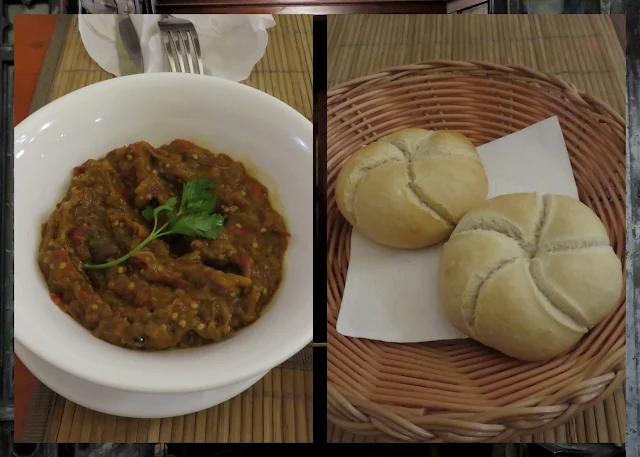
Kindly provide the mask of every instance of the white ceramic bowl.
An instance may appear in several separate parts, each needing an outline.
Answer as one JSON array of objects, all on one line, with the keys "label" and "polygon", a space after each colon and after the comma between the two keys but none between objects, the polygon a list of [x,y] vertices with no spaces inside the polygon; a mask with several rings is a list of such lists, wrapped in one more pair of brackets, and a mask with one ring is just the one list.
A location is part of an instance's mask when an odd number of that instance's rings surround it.
[{"label": "white ceramic bowl", "polygon": [[[121,390],[151,393],[172,393],[204,391],[247,380],[276,366],[303,348],[312,338],[312,191],[312,124],[295,110],[269,95],[241,84],[206,76],[163,73],[116,78],[80,89],[45,106],[18,125],[15,130],[15,236],[15,299],[14,328],[16,340],[28,350],[60,370],[93,383]],[[48,289],[37,263],[41,227],[69,187],[72,168],[91,158],[100,158],[114,148],[144,139],[156,147],[177,138],[188,139],[210,149],[226,153],[247,165],[275,197],[273,201],[285,218],[291,237],[285,260],[284,278],[278,292],[260,319],[228,340],[201,348],[160,352],[140,352],[117,347],[98,339],[67,315],[60,311],[48,296]]]}]

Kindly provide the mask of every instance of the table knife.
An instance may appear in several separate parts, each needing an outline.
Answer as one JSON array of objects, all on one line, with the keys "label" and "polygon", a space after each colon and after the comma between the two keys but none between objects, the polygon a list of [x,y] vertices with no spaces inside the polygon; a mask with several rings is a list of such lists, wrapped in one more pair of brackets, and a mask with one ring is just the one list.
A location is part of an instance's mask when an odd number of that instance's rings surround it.
[{"label": "table knife", "polygon": [[116,41],[119,63],[120,73],[122,76],[144,72],[144,65],[140,41],[129,15],[116,15],[118,31]]}]

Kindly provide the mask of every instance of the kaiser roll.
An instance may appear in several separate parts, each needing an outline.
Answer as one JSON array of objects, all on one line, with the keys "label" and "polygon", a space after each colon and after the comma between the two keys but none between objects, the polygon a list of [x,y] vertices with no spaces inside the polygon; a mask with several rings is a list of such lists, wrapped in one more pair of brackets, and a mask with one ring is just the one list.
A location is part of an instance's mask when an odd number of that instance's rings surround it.
[{"label": "kaiser roll", "polygon": [[488,190],[487,176],[475,147],[464,135],[453,131],[432,131],[414,128],[400,130],[356,151],[344,165],[337,179],[335,192],[338,208],[347,220],[365,236],[384,245],[400,248],[420,248],[440,242],[449,236],[456,224],[465,213],[486,199]]},{"label": "kaiser roll", "polygon": [[530,361],[542,361],[566,353],[591,329],[612,312],[621,295],[623,280],[621,262],[612,249],[606,229],[596,214],[584,204],[568,196],[521,193],[494,197],[466,214],[460,221],[449,240],[444,246],[439,268],[439,300],[445,314],[457,329],[480,342],[515,358]]}]

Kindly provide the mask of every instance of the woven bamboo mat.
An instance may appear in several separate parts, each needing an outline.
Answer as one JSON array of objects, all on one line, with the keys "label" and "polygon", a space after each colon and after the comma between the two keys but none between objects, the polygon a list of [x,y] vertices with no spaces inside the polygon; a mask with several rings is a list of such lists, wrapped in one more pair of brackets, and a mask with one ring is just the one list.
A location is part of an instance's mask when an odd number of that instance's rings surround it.
[{"label": "woven bamboo mat", "polygon": [[[626,112],[625,87],[626,64],[623,51],[610,18],[603,15],[351,15],[328,17],[328,88],[356,78],[372,74],[384,68],[430,60],[478,60],[501,64],[526,66],[561,78],[607,103],[624,116]],[[574,442],[578,443],[625,442],[625,411],[624,392],[621,388],[611,397],[579,414],[564,425],[537,435],[521,437],[521,442]],[[328,442],[351,442],[376,441],[375,437],[355,436],[328,423]]]},{"label": "woven bamboo mat", "polygon": [[607,103],[622,114],[626,113],[625,88],[625,58],[610,17],[603,15],[344,15],[328,17],[328,88],[355,78],[371,74],[386,67],[432,60],[478,60],[507,65],[523,65],[561,78]]},{"label": "woven bamboo mat", "polygon": [[[180,417],[160,419],[131,419],[102,414],[80,406],[54,393],[41,383],[36,386],[23,432],[23,442],[231,442],[312,442],[313,397],[312,380],[312,349],[308,347],[271,372],[245,392],[222,404],[200,412]],[[275,17],[277,25],[269,31],[269,42],[265,55],[256,66],[246,84],[268,93],[288,104],[310,119],[312,115],[312,20],[310,16],[285,15]],[[46,95],[40,105],[47,103],[80,88],[114,77],[102,69],[88,56],[80,37],[77,17],[63,19],[69,23],[66,34],[61,34],[58,45],[63,47],[57,66],[52,66],[50,75],[41,75],[38,85],[50,89],[37,91]],[[32,110],[40,107],[35,99]]]},{"label": "woven bamboo mat", "polygon": [[197,413],[172,418],[154,419],[135,419],[118,417],[92,411],[56,395],[44,438],[44,442],[72,443],[85,442],[97,443],[102,442],[201,443],[308,442],[312,441],[312,371],[277,368],[271,371],[261,380],[242,394],[222,404]]},{"label": "woven bamboo mat", "polygon": [[[265,55],[256,65],[250,77],[244,83],[267,93],[288,104],[309,119],[312,118],[312,18],[308,15],[275,15],[276,26],[268,30],[269,42]],[[115,77],[105,71],[89,57],[83,45],[78,29],[77,16],[72,18],[61,59],[56,72],[49,96],[49,102],[85,86]]]}]

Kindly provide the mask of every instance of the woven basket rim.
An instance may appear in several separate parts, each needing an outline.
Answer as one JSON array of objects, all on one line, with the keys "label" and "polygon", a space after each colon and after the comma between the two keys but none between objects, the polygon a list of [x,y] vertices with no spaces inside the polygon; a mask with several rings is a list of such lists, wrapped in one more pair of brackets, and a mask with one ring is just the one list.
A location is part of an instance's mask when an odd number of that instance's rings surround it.
[{"label": "woven basket rim", "polygon": [[603,109],[611,116],[613,120],[623,125],[626,125],[626,120],[606,102],[598,98],[591,95],[585,91],[578,89],[576,85],[572,83],[561,79],[554,75],[538,71],[526,66],[518,65],[503,65],[480,60],[427,60],[419,63],[385,67],[372,74],[353,79],[340,84],[328,90],[327,95],[327,105],[329,105],[331,99],[346,89],[360,84],[378,79],[382,77],[394,75],[399,72],[408,71],[415,71],[421,69],[442,66],[450,66],[454,67],[462,65],[469,66],[480,69],[513,72],[522,72],[543,81],[564,89],[568,91],[567,93],[576,96],[576,100],[582,99],[584,102],[598,106]]},{"label": "woven basket rim", "polygon": [[[559,381],[551,391],[537,398],[523,399],[507,406],[486,406],[483,411],[463,412],[444,408],[438,412],[421,413],[377,401],[377,395],[366,395],[351,386],[347,388],[344,380],[349,374],[338,369],[339,354],[352,351],[366,364],[367,351],[375,347],[384,348],[384,354],[376,362],[383,363],[414,347],[433,346],[435,351],[444,351],[448,343],[406,344],[388,343],[345,337],[336,332],[335,323],[344,285],[342,278],[335,279],[339,284],[330,284],[335,261],[330,254],[339,247],[346,252],[345,269],[348,262],[351,230],[337,213],[332,186],[340,164],[353,149],[339,156],[330,143],[336,129],[349,123],[340,119],[340,111],[346,104],[359,113],[357,102],[349,103],[349,96],[366,96],[369,90],[415,76],[419,79],[436,79],[437,75],[464,77],[513,78],[512,83],[543,90],[548,97],[557,96],[581,113],[587,113],[612,140],[622,139],[622,155],[619,149],[612,152],[610,157],[596,156],[597,160],[611,162],[611,175],[600,175],[602,189],[592,191],[594,195],[602,193],[612,194],[606,214],[601,204],[593,203],[601,216],[616,226],[616,251],[624,266],[624,220],[625,192],[624,181],[616,186],[617,160],[625,167],[624,151],[625,119],[606,103],[580,90],[573,84],[551,75],[518,65],[508,66],[479,61],[432,60],[419,63],[386,68],[335,86],[327,92],[327,125],[328,149],[327,153],[328,291],[336,294],[335,317],[329,299],[327,307],[329,340],[328,355],[328,418],[334,425],[355,433],[385,435],[395,440],[436,442],[447,441],[475,442],[488,441],[503,441],[524,434],[531,434],[557,426],[594,403],[607,397],[625,381],[625,303],[623,294],[614,313],[584,339],[595,343],[610,342],[607,351],[596,351],[584,360],[585,352],[566,356],[540,365],[552,367],[556,363],[577,369],[569,381],[558,375]],[[366,144],[377,136],[355,139],[350,144]],[[352,133],[348,130],[339,137],[340,141]],[[333,229],[331,222],[337,222],[340,227]],[[579,173],[574,169],[577,183]],[[401,122],[389,129],[397,129]],[[568,135],[563,126],[566,142]],[[353,370],[361,369],[354,365]]]}]

